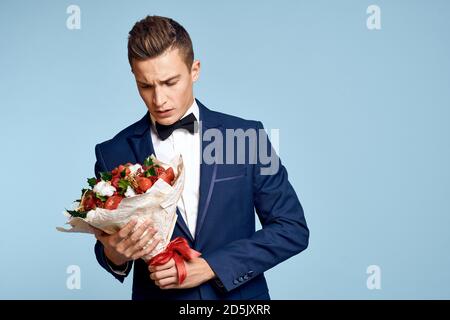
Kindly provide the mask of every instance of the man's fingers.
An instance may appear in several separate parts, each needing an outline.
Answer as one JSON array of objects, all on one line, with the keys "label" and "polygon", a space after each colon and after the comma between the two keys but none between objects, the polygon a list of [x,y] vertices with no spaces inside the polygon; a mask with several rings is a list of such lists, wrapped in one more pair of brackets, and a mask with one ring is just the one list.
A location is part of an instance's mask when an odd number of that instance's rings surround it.
[{"label": "man's fingers", "polygon": [[164,270],[169,269],[174,266],[175,266],[175,261],[172,259],[170,259],[166,264],[159,266],[151,266],[149,267],[149,271],[152,272]]},{"label": "man's fingers", "polygon": [[[138,242],[141,238],[145,231],[149,229],[150,225],[152,225],[152,221],[151,220],[147,220],[141,224],[138,228],[129,235],[129,240],[134,243]],[[153,229],[152,227],[151,229]]]},{"label": "man's fingers", "polygon": [[150,274],[150,278],[153,280],[158,281],[168,278],[176,277],[177,279],[177,271],[176,267],[174,267],[172,268],[160,271],[155,272]]},{"label": "man's fingers", "polygon": [[146,247],[144,247],[144,249],[137,252],[132,255],[132,259],[135,260],[136,260],[151,253],[156,247],[157,245],[160,241],[160,239],[154,239],[151,244]]},{"label": "man's fingers", "polygon": [[140,250],[144,249],[144,247],[148,246],[151,239],[158,239],[156,235],[157,231],[156,229],[150,228],[152,229],[148,229],[148,231],[135,245],[136,249]]},{"label": "man's fingers", "polygon": [[138,227],[131,231],[125,239],[122,239],[120,243],[124,249],[133,248],[136,243],[141,239],[143,235],[147,234],[149,229],[153,230],[153,228],[149,228],[149,226],[153,224],[153,223],[150,219],[145,221]]},{"label": "man's fingers", "polygon": [[135,218],[133,218],[120,230],[116,234],[119,240],[122,240],[128,237],[128,236],[132,231],[136,225],[137,223],[137,219]]},{"label": "man's fingers", "polygon": [[[153,230],[148,232],[137,244],[130,248],[130,252],[132,252],[132,256],[130,257],[134,260],[136,260],[151,253],[156,247],[161,240],[156,236],[155,238],[156,230]],[[153,240],[150,244],[149,242],[153,237]]]},{"label": "man's fingers", "polygon": [[155,281],[155,284],[160,287],[174,286],[176,285],[178,280],[177,279],[176,277],[169,277],[159,280]]},{"label": "man's fingers", "polygon": [[164,286],[161,286],[160,289],[164,290],[178,288],[182,288],[178,286],[178,283],[175,284],[172,284]]}]

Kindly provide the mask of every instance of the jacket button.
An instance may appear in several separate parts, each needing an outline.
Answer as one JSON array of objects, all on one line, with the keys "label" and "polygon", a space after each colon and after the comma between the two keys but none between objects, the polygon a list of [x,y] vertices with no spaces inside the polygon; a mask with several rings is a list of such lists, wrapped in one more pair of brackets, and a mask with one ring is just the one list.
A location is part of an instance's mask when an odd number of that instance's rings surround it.
[{"label": "jacket button", "polygon": [[242,276],[238,278],[239,283],[240,282],[243,282],[244,280],[244,278]]},{"label": "jacket button", "polygon": [[237,285],[239,283],[237,279],[234,279],[233,282],[233,284]]},{"label": "jacket button", "polygon": [[246,274],[247,275],[244,275],[243,279],[246,280],[250,279],[248,278],[250,277]]},{"label": "jacket button", "polygon": [[250,276],[252,276],[254,272],[255,271],[252,270],[248,271],[247,275],[248,274]]}]

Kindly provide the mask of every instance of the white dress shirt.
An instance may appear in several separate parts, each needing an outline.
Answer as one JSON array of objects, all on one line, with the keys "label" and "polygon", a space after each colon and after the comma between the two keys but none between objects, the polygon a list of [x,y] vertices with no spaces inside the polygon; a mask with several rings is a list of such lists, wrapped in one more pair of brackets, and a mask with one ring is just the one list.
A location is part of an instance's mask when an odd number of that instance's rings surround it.
[{"label": "white dress shirt", "polygon": [[[158,135],[154,126],[155,121],[152,115],[151,118],[152,123],[151,130],[151,137],[156,158],[164,162],[168,162],[174,158],[177,154],[181,154],[183,159],[185,170],[185,182],[183,191],[177,206],[193,238],[195,238],[195,234],[199,199],[200,175],[200,138],[198,130],[193,134],[184,129],[180,129],[174,130],[172,134],[165,140],[161,140]],[[194,102],[181,118],[181,119],[193,112],[198,122],[199,118],[199,109],[195,99]]]}]

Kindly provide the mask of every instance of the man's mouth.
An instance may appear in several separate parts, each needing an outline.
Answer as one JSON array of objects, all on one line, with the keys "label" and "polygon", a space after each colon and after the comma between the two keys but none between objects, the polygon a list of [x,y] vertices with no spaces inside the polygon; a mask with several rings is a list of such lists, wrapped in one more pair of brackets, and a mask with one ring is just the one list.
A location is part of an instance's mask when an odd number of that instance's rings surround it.
[{"label": "man's mouth", "polygon": [[156,112],[158,116],[162,117],[166,117],[171,115],[174,109],[170,109],[166,110],[157,110]]}]

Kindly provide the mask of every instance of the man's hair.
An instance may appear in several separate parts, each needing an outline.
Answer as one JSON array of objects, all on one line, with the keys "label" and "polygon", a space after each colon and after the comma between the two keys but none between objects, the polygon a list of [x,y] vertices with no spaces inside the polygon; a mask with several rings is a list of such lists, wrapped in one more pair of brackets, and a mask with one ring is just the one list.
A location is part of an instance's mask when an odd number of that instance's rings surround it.
[{"label": "man's hair", "polygon": [[169,49],[178,49],[180,54],[190,72],[194,58],[194,54],[191,40],[189,35],[185,29],[177,22],[169,18],[158,16],[147,16],[135,24],[129,33],[128,42],[128,58],[131,67],[133,59],[142,60],[156,57],[162,54]]}]

